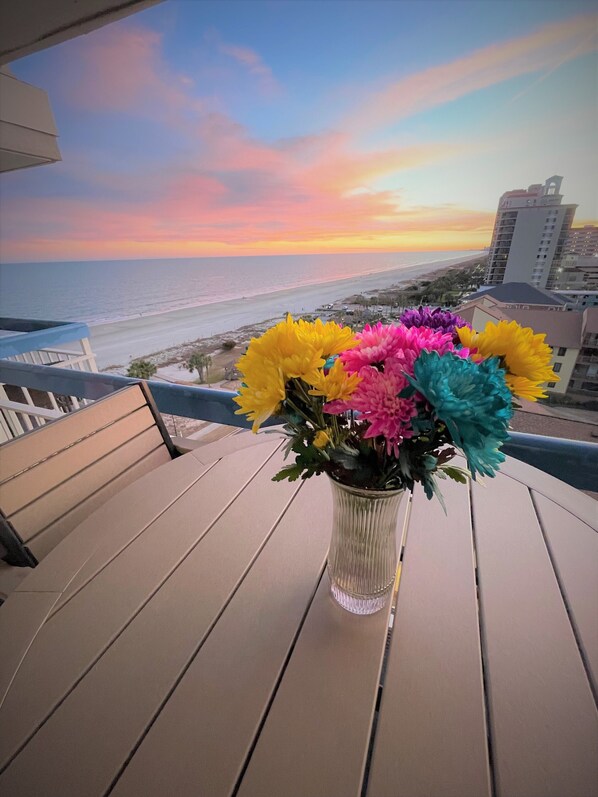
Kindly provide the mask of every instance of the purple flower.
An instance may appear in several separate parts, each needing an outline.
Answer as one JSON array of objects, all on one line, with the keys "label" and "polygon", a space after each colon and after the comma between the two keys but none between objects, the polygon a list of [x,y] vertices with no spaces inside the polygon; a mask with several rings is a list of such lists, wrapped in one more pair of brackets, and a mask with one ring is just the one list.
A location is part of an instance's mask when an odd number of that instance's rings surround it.
[{"label": "purple flower", "polygon": [[471,328],[471,325],[459,316],[447,310],[443,310],[439,307],[433,308],[420,306],[419,308],[406,310],[400,317],[400,322],[407,327],[425,327],[456,336],[456,329],[465,326]]}]

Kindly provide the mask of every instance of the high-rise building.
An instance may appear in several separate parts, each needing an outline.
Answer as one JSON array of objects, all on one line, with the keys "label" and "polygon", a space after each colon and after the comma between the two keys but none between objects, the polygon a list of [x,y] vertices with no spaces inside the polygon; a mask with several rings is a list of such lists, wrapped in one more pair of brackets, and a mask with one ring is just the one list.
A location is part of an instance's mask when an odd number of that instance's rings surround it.
[{"label": "high-rise building", "polygon": [[585,225],[585,226],[571,229],[565,243],[564,252],[567,254],[578,255],[581,257],[591,257],[598,256],[598,226],[592,225]]},{"label": "high-rise building", "polygon": [[498,207],[485,277],[486,284],[493,285],[509,282],[526,282],[538,288],[551,287],[556,277],[563,253],[564,245],[569,233],[577,205],[563,204],[560,189],[563,178],[555,175],[547,179],[544,184],[533,184],[527,189],[518,189],[506,192],[501,196]]}]

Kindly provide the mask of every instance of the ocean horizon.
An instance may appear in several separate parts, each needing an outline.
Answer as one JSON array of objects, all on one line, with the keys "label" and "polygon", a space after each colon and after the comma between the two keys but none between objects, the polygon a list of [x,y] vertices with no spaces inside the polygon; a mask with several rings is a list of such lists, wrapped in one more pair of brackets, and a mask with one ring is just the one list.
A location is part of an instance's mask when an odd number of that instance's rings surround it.
[{"label": "ocean horizon", "polygon": [[213,257],[164,259],[53,262],[0,264],[0,312],[1,316],[85,322],[92,325],[102,324],[237,299],[246,299],[290,289],[410,268],[418,265],[475,256],[477,250],[447,251]]}]

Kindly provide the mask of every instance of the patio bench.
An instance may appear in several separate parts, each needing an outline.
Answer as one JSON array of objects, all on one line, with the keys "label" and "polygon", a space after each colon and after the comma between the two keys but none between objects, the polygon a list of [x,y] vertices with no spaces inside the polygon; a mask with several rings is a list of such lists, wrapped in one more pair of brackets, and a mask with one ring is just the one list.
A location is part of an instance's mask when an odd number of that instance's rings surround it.
[{"label": "patio bench", "polygon": [[21,567],[23,576],[89,515],[109,498],[149,471],[178,455],[155,406],[148,387],[143,383],[137,383],[104,397],[85,407],[3,445],[0,450],[0,593],[1,600],[22,574],[14,569]]}]

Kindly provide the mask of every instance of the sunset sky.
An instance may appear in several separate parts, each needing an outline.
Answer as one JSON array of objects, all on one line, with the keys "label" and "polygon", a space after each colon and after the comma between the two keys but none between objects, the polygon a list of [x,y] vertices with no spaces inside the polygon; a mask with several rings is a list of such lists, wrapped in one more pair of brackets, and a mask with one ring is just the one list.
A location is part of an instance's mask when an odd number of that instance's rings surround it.
[{"label": "sunset sky", "polygon": [[61,163],[5,174],[0,180],[0,257],[3,262],[224,255],[482,248],[489,243],[498,198],[504,191],[563,174],[564,201],[577,203],[576,225],[597,220],[597,18],[594,3],[529,0],[341,2],[171,1],[12,64],[15,76],[48,91],[58,128]]}]

